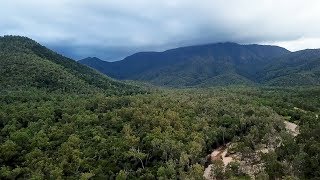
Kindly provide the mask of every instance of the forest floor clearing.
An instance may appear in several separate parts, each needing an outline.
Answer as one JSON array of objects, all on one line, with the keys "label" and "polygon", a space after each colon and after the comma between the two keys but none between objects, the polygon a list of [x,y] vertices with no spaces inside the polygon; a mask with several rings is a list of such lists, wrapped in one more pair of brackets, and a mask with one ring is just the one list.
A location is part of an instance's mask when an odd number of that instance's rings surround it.
[{"label": "forest floor clearing", "polygon": [[[208,155],[209,161],[221,160],[226,168],[228,164],[233,161],[241,161],[241,155],[240,155],[236,153],[232,154],[228,154],[228,149],[233,145],[230,143],[227,144],[219,147],[213,150],[211,154]],[[299,134],[299,128],[297,124],[288,121],[284,121],[285,127],[286,130],[295,137]],[[203,176],[206,180],[212,180],[215,178],[212,176],[212,172],[211,170],[214,164],[210,164],[205,170]],[[270,148],[266,148],[268,147],[262,149],[256,150],[256,153],[261,153],[265,154],[269,152],[270,152]],[[244,168],[248,170],[248,172],[253,172],[254,170],[250,167],[246,167]],[[240,164],[251,164],[249,163],[244,162]],[[261,163],[260,165],[255,165],[255,167],[260,167]],[[271,148],[271,149],[275,150],[272,148]]]},{"label": "forest floor clearing", "polygon": [[284,121],[285,127],[287,130],[288,131],[294,136],[297,136],[299,133],[299,129],[297,124],[287,121]]}]

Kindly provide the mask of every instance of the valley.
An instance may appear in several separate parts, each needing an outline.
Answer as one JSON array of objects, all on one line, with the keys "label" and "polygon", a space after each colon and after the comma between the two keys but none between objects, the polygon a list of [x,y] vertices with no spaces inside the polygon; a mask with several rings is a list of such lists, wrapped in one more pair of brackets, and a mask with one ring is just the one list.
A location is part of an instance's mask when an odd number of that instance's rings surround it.
[{"label": "valley", "polygon": [[[217,52],[222,52],[217,61],[211,61],[211,55],[202,67],[203,57],[193,54],[192,48],[183,49],[179,55],[181,48],[163,53],[167,55],[172,53],[180,57],[178,66],[163,70],[168,77],[160,80],[152,75],[156,70],[141,74],[141,78],[132,78],[141,81],[120,81],[125,78],[114,79],[53,51],[27,37],[13,36],[0,36],[0,179],[187,179],[201,180],[205,177],[219,179],[312,179],[320,177],[319,153],[320,149],[320,125],[318,117],[320,113],[320,88],[318,84],[318,51],[295,52],[291,53],[280,47],[251,45],[247,47],[231,43],[212,45],[218,47]],[[249,70],[253,64],[264,61],[264,57],[271,54],[281,55],[274,59],[266,76],[260,76],[257,71]],[[235,48],[232,55],[226,55],[225,46]],[[254,73],[256,78],[268,83],[257,84],[256,80],[250,78]],[[205,72],[203,76],[214,75],[204,79],[193,72]],[[183,53],[193,58],[184,63]],[[220,67],[213,71],[210,65],[218,63]],[[142,78],[155,77],[145,83]],[[162,55],[151,53],[155,57],[162,59]],[[125,72],[131,75],[135,69],[131,63],[132,71]],[[210,46],[200,52],[209,52]],[[143,53],[130,58],[147,55]],[[173,60],[169,58],[164,63],[169,63]],[[219,64],[225,61],[232,64]],[[170,76],[176,76],[174,82]],[[294,86],[282,86],[290,83]],[[201,50],[195,48],[196,54]],[[181,76],[172,73],[180,72]],[[286,73],[279,69],[287,69]],[[243,83],[238,84],[240,78]],[[155,86],[160,84],[169,86]],[[258,72],[264,73],[265,69]]]}]

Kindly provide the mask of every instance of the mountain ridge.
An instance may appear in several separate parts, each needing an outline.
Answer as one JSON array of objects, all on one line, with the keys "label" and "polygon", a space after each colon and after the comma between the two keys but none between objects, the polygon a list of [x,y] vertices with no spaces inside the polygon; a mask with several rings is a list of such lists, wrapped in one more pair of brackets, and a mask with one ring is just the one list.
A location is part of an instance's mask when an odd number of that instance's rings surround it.
[{"label": "mountain ridge", "polygon": [[[243,79],[247,79],[250,81],[255,81],[254,77],[258,68],[255,67],[261,67],[273,58],[291,52],[284,48],[270,45],[259,45],[255,44],[245,45],[229,42],[223,43],[213,43],[204,45],[181,47],[159,52],[139,52],[129,56],[120,61],[110,62],[105,62],[96,58],[86,58],[78,62],[94,68],[105,74],[117,79],[124,79],[150,82],[156,85],[177,87],[184,86],[195,86],[201,84],[208,79],[225,74],[234,74],[233,77],[239,77],[239,82],[243,82]],[[230,84],[229,82],[213,83],[214,84]]]},{"label": "mountain ridge", "polygon": [[268,63],[260,73],[259,81],[266,82],[267,85],[287,86],[312,85],[320,85],[320,49],[307,49],[298,51],[279,57],[271,62],[273,63]]}]

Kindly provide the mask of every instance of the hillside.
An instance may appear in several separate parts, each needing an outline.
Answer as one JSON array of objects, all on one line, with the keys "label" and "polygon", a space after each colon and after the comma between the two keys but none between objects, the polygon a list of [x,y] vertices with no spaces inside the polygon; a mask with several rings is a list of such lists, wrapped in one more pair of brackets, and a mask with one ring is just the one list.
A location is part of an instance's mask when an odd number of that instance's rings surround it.
[{"label": "hillside", "polygon": [[[87,58],[79,61],[80,63],[85,64],[98,70],[114,78],[136,80],[150,82],[157,85],[172,86],[194,86],[207,83],[207,86],[223,84],[241,84],[255,81],[255,74],[260,70],[259,68],[268,63],[270,59],[289,53],[289,51],[283,48],[275,46],[253,45],[241,45],[234,43],[219,43],[197,46],[184,47],[175,49],[168,50],[163,52],[143,52],[134,54],[120,61],[112,62],[108,62],[102,61],[96,58]],[[221,80],[221,76],[233,77]]]},{"label": "hillside", "polygon": [[125,83],[118,82],[107,77],[92,69],[80,64],[73,60],[65,57],[54,52],[26,37],[14,36],[5,36],[0,38],[0,77],[1,75],[0,84],[1,90],[16,89],[26,89],[30,87],[51,91],[74,92],[86,93],[94,91],[99,91],[111,94],[116,94],[129,93],[137,91],[137,87],[124,84]]},{"label": "hillside", "polygon": [[264,69],[260,72],[259,77],[260,82],[262,82],[268,85],[285,86],[313,85],[320,85],[320,49],[306,49],[308,50],[303,50],[295,52],[276,58],[270,63],[264,67]]},{"label": "hillside", "polygon": [[[129,85],[113,80],[83,65],[57,54],[28,38],[7,36],[0,39],[0,173],[0,179],[202,179],[205,170],[211,172],[218,179],[313,179],[320,176],[319,160],[320,140],[318,134],[320,127],[318,118],[320,113],[319,99],[320,87],[283,88],[261,87],[231,87],[176,89],[160,88],[149,93],[131,93],[138,92],[135,85],[142,85],[152,89],[152,85],[134,81],[127,81]],[[200,86],[212,85],[247,84],[255,83],[237,73],[230,72],[217,75],[211,78],[201,80]],[[228,165],[216,158],[207,158],[211,154],[220,149],[226,149],[223,157],[229,158]],[[286,124],[293,124],[300,128],[295,135],[287,131]],[[197,61],[191,61],[193,66],[197,66]],[[174,78],[173,74],[169,74],[168,78]],[[190,81],[186,78],[182,84]],[[188,72],[193,72],[191,67]]]}]

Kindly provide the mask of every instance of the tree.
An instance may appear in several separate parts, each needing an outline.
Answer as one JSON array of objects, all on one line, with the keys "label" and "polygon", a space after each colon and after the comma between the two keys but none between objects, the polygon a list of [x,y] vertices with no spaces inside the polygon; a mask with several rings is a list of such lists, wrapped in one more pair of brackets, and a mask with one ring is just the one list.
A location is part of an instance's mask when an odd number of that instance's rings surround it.
[{"label": "tree", "polygon": [[214,177],[218,180],[223,180],[225,177],[225,173],[224,164],[222,160],[214,160],[212,164],[212,170],[211,168],[212,176],[213,177]]},{"label": "tree", "polygon": [[117,180],[126,180],[127,178],[127,176],[128,172],[124,170],[122,170],[117,174],[116,179]]},{"label": "tree", "polygon": [[263,157],[265,164],[265,170],[267,173],[270,179],[275,179],[280,178],[284,175],[283,172],[283,168],[281,164],[277,159],[277,155],[273,152],[271,152],[269,153],[264,155]]},{"label": "tree", "polygon": [[147,157],[147,154],[144,153],[139,150],[140,149],[131,148],[126,154],[127,157],[131,157],[140,161],[142,168],[142,169],[146,168],[144,166],[143,160]]}]

